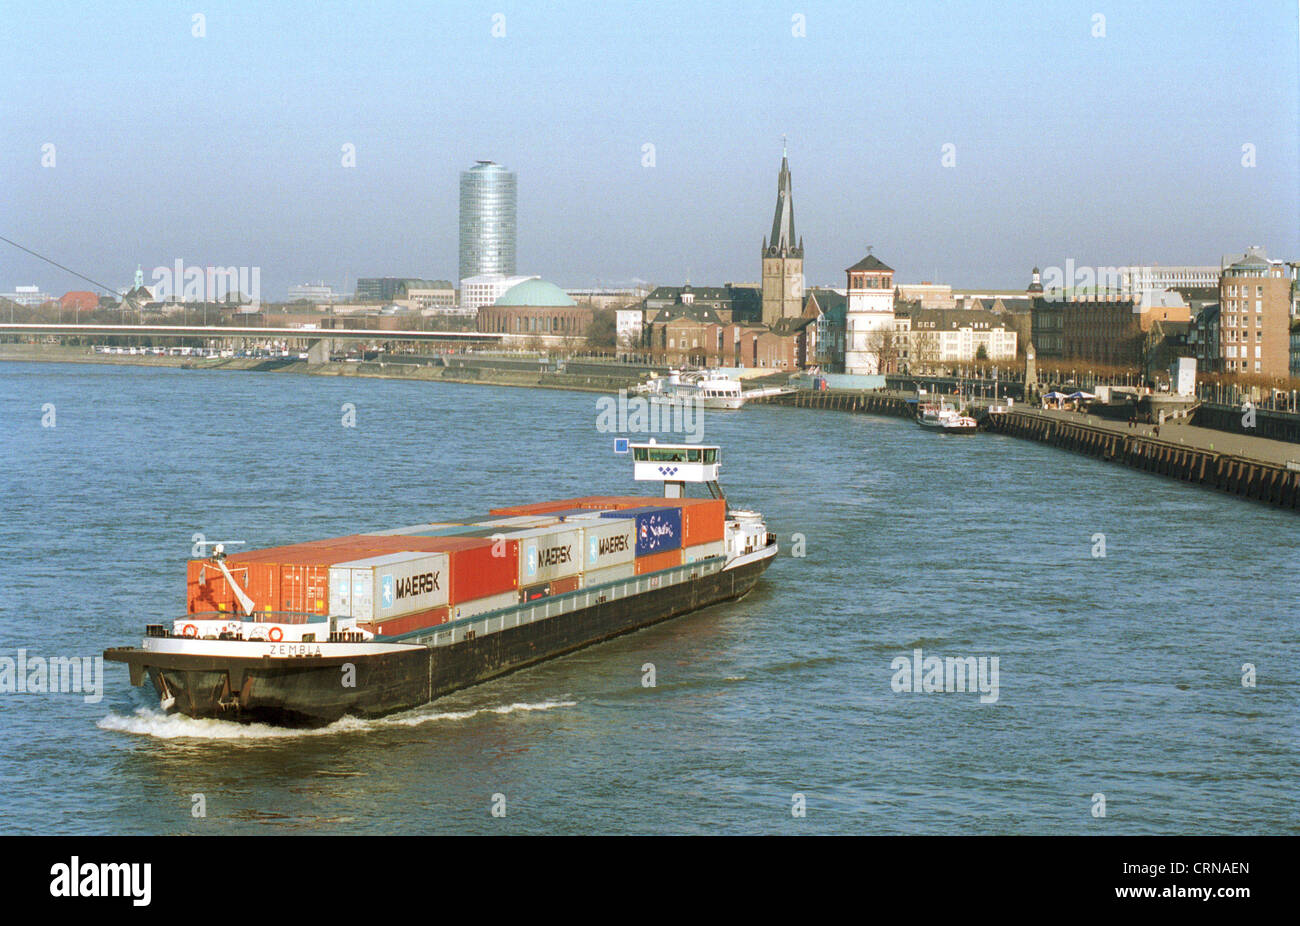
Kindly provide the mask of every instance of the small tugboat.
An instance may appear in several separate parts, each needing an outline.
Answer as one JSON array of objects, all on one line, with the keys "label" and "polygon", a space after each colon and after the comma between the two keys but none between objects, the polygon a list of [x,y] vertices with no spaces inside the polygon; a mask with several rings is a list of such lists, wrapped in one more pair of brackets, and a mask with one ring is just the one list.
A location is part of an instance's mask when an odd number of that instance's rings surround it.
[{"label": "small tugboat", "polygon": [[936,402],[927,403],[920,408],[916,421],[923,428],[949,434],[962,434],[977,433],[978,425],[974,418],[960,413],[957,409],[940,399]]}]

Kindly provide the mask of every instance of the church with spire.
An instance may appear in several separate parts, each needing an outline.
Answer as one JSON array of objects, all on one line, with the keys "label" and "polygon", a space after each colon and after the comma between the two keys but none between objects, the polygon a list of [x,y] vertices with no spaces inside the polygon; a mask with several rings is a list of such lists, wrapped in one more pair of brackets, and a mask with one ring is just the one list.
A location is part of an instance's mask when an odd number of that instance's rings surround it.
[{"label": "church with spire", "polygon": [[805,290],[802,240],[796,236],[793,210],[792,183],[787,151],[783,150],[771,235],[763,238],[761,249],[761,283],[758,287],[732,284],[721,287],[658,287],[643,300],[646,334],[643,343],[671,364],[718,365],[793,371],[814,363],[832,363],[825,354],[830,344],[820,334],[827,311],[843,310],[844,298],[832,290]]},{"label": "church with spire", "polygon": [[804,306],[803,241],[795,236],[791,177],[787,154],[784,149],[778,180],[777,202],[770,237],[764,237],[762,245],[761,320],[764,325],[774,326],[783,318],[797,318],[802,314]]}]

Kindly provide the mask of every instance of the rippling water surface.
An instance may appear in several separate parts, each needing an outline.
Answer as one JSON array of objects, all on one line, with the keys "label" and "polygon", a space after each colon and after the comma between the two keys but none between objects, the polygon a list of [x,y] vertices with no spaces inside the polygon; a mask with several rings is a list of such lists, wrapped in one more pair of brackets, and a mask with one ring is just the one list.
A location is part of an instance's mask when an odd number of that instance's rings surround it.
[{"label": "rippling water surface", "polygon": [[[73,833],[780,832],[895,833],[1297,833],[1298,560],[1296,515],[1007,437],[940,437],[898,420],[766,406],[707,415],[705,437],[724,446],[724,484],[733,503],[762,509],[784,552],[747,599],[684,617],[387,718],[302,731],[165,717],[118,665],[105,666],[105,695],[95,704],[76,694],[0,693],[0,831]],[[125,367],[0,363],[0,553],[0,655],[84,656],[139,639],[143,625],[184,611],[184,566],[194,534],[262,546],[485,511],[496,504],[632,489],[629,464],[595,428],[597,396],[559,391]],[[920,647],[926,655],[999,658],[999,700],[987,705],[973,692],[895,693],[891,661]],[[657,687],[641,687],[644,663],[656,666]],[[1257,686],[1242,687],[1242,664],[1256,666]],[[807,817],[791,815],[793,794],[805,795]],[[355,405],[356,428],[341,426],[345,402]],[[504,795],[505,818],[490,815],[494,795]],[[1092,816],[1095,794],[1105,794],[1105,818]],[[41,427],[45,405],[53,404],[55,428]],[[807,556],[789,556],[798,533]],[[1107,556],[1091,555],[1100,532]],[[207,817],[191,815],[201,793]]]}]

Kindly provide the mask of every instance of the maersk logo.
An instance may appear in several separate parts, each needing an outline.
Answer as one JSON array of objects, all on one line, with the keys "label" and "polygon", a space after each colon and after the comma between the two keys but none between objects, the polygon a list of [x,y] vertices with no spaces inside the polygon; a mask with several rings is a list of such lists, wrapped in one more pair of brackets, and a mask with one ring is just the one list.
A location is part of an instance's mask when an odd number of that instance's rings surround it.
[{"label": "maersk logo", "polygon": [[526,559],[526,565],[527,575],[535,575],[538,568],[538,555],[536,545],[531,545],[527,548]]},{"label": "maersk logo", "polygon": [[382,588],[381,592],[382,598],[382,602],[385,607],[391,607],[394,602],[394,577],[390,575],[386,575],[382,577]]},{"label": "maersk logo", "polygon": [[561,545],[547,548],[541,551],[540,558],[541,565],[546,566],[556,566],[572,562],[571,545]]},{"label": "maersk logo", "polygon": [[627,551],[629,548],[627,537],[623,533],[612,537],[600,538],[598,545],[593,538],[593,557],[608,555],[614,553]]},{"label": "maersk logo", "polygon": [[[397,599],[427,594],[439,590],[439,572],[433,571],[396,581],[396,595]],[[393,577],[385,576],[385,604],[391,604],[391,589],[393,582]]]}]

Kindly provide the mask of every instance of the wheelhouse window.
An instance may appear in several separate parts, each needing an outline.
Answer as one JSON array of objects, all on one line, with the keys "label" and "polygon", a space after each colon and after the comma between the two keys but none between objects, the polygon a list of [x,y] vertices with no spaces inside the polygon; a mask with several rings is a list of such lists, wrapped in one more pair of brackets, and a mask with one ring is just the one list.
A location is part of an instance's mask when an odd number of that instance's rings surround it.
[{"label": "wheelhouse window", "polygon": [[657,447],[633,447],[633,454],[634,462],[684,462],[710,464],[717,463],[717,448]]}]

